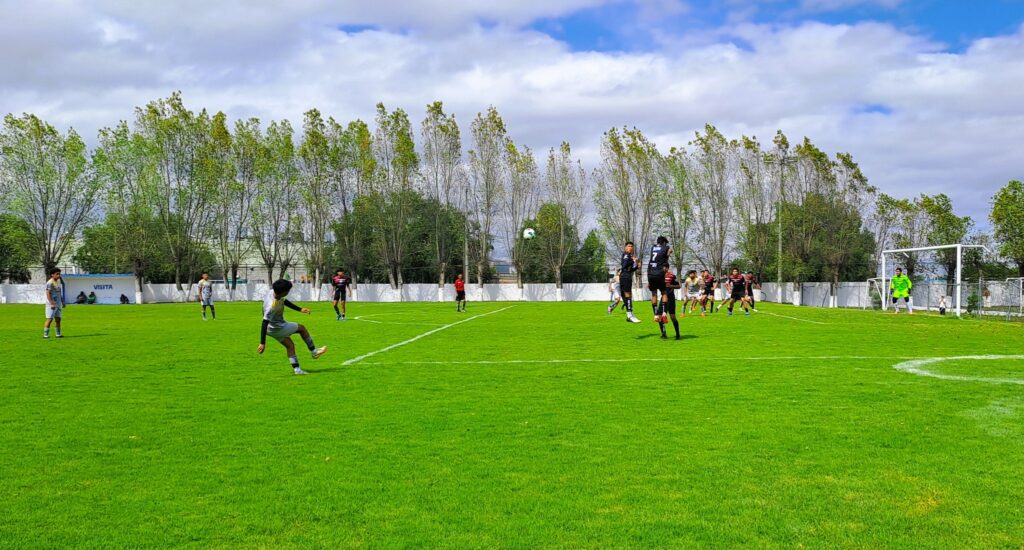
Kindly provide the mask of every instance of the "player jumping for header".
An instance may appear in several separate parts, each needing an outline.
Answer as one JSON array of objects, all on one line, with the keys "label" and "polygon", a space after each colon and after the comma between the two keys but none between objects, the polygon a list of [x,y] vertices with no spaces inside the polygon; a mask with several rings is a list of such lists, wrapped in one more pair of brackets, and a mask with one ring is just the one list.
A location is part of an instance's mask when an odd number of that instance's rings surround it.
[{"label": "player jumping for header", "polygon": [[668,239],[662,235],[656,239],[656,244],[651,247],[648,263],[648,287],[651,293],[652,309],[656,320],[661,326],[661,330],[664,335],[664,320],[663,315],[664,311],[665,283],[665,273],[668,266],[668,261],[672,250],[668,243]]},{"label": "player jumping for header", "polygon": [[[332,278],[332,284],[334,291],[332,305],[336,313],[336,320],[346,320],[346,298],[348,283],[348,279],[342,270],[338,269],[336,273]],[[339,309],[340,302],[340,311]]]},{"label": "player jumping for header", "polygon": [[630,241],[625,243],[624,250],[621,256],[620,263],[620,287],[623,301],[627,311],[627,322],[634,323],[638,323],[642,322],[633,314],[633,301],[632,297],[633,277],[634,272],[638,269],[639,265],[638,259],[634,254],[634,244]]},{"label": "player jumping for header", "polygon": [[327,352],[327,347],[316,348],[308,330],[303,325],[284,321],[284,307],[309,315],[311,311],[307,308],[302,308],[285,299],[292,287],[292,282],[281,279],[273,283],[272,290],[264,300],[263,309],[264,313],[260,337],[260,343],[257,350],[261,355],[265,349],[266,336],[270,336],[282,344],[285,348],[295,375],[303,375],[308,374],[301,369],[295,351],[295,346],[291,339],[292,334],[299,333],[309,350],[313,359],[317,359]]},{"label": "player jumping for header", "polygon": [[911,291],[913,285],[909,277],[904,275],[901,268],[897,267],[895,270],[895,274],[890,283],[890,290],[895,314],[899,314],[899,309],[898,300],[902,298],[907,306],[908,314],[913,314],[913,309]]},{"label": "player jumping for header", "polygon": [[202,319],[207,321],[206,310],[208,306],[213,319],[216,320],[216,316],[213,298],[213,284],[209,279],[209,272],[203,272],[197,286],[197,298],[202,307]]}]

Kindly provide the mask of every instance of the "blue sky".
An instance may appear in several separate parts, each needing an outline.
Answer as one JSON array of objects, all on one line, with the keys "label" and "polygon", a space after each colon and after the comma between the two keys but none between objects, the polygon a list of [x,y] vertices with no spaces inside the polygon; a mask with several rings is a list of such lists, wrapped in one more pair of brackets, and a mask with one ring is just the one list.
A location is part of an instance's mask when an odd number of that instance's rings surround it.
[{"label": "blue sky", "polygon": [[813,2],[794,0],[731,2],[719,0],[692,0],[675,13],[669,10],[656,11],[634,2],[619,2],[580,10],[566,16],[542,19],[531,24],[532,28],[570,44],[576,51],[642,51],[659,49],[659,44],[650,31],[656,30],[669,35],[701,37],[740,22],[763,24],[795,25],[805,21],[814,21],[832,24],[850,24],[867,21],[888,23],[943,44],[946,51],[960,52],[977,38],[1013,33],[1024,21],[1024,0],[892,0],[888,1],[824,0]]},{"label": "blue sky", "polygon": [[1024,143],[1024,0],[384,0],[223,1],[126,2],[119,0],[0,0],[0,114],[31,112],[62,128],[73,127],[93,144],[100,128],[133,118],[136,107],[180,89],[188,106],[224,112],[231,118],[287,119],[299,128],[305,111],[314,108],[341,121],[373,119],[376,102],[405,109],[418,124],[428,103],[439,101],[459,119],[465,137],[472,117],[493,105],[501,113],[513,139],[540,154],[566,140],[589,171],[599,164],[602,134],[612,127],[638,127],[662,150],[686,146],[709,123],[729,137],[756,136],[767,141],[780,129],[795,143],[807,136],[824,151],[851,153],[873,185],[894,196],[947,193],[958,211],[985,227],[992,195],[1009,180],[1024,178],[1018,144]]}]

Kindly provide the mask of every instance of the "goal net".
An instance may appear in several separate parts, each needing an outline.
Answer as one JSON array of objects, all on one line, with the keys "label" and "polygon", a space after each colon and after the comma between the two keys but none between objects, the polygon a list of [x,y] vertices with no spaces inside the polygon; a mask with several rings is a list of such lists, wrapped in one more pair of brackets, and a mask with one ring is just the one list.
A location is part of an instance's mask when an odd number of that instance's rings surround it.
[{"label": "goal net", "polygon": [[[986,249],[983,245],[960,244],[884,250],[880,259],[880,276],[867,281],[868,304],[883,310],[892,308],[890,284],[896,269],[900,268],[911,280],[913,287],[911,293],[911,305],[916,310],[937,311],[944,310],[959,317],[969,308],[973,311],[984,312],[986,288],[991,299],[991,285],[984,285],[980,277],[975,279],[979,284],[970,285],[963,271],[965,251],[974,248]],[[904,307],[902,299],[899,306]]]}]

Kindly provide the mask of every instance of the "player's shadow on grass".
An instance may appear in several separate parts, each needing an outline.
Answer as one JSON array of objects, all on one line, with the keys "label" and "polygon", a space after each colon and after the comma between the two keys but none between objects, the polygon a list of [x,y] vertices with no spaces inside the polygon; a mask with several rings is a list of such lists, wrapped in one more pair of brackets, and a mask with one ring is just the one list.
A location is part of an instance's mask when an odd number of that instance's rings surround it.
[{"label": "player's shadow on grass", "polygon": [[316,369],[305,368],[304,370],[310,374],[329,373],[342,370],[340,367],[328,367],[324,368]]},{"label": "player's shadow on grass", "polygon": [[63,336],[63,339],[74,339],[94,337],[107,336],[109,335],[106,333],[93,333],[89,334],[85,334],[67,335]]},{"label": "player's shadow on grass", "polygon": [[[652,338],[656,338],[660,339],[660,334],[646,334],[635,337],[639,340],[643,340]],[[679,340],[684,340],[695,339],[698,337],[695,335],[682,334]],[[675,336],[671,335],[668,338],[668,340],[675,340]]]}]

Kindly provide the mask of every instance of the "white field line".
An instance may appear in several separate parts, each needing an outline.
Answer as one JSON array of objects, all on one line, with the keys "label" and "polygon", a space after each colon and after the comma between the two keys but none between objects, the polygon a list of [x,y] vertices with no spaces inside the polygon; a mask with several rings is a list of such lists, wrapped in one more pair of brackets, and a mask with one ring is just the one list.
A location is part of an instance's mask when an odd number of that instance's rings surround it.
[{"label": "white field line", "polygon": [[766,311],[761,311],[758,313],[770,315],[783,318],[809,323],[823,325],[827,325],[827,323],[794,317],[778,314],[772,312]]},{"label": "white field line", "polygon": [[652,362],[662,363],[723,360],[736,361],[819,360],[850,360],[913,359],[909,357],[896,357],[888,356],[769,356],[747,357],[722,357],[718,358],[698,357],[683,357],[670,359],[660,358],[609,358],[589,359],[585,358],[573,359],[504,360],[452,361],[413,361],[382,363],[367,363],[371,365],[493,365],[516,364],[551,364],[574,363],[629,363]]},{"label": "white field line", "polygon": [[516,306],[507,306],[500,309],[477,315],[459,321],[444,325],[403,341],[357,357],[345,361],[342,365],[351,365],[373,356],[389,351],[416,341],[425,337],[469,321],[504,311]]},{"label": "white field line", "polygon": [[894,365],[895,369],[912,374],[946,380],[983,382],[988,383],[1024,385],[1024,379],[1016,378],[991,378],[975,376],[941,374],[924,368],[925,366],[946,361],[957,360],[999,360],[1003,359],[1018,360],[1024,359],[1024,355],[977,355],[973,356],[964,356],[942,357],[924,358],[905,361]]},{"label": "white field line", "polygon": [[422,322],[387,321],[380,321],[363,318],[363,316],[352,317],[352,321],[359,321],[380,324],[405,325],[424,326],[440,326],[444,323]]}]

